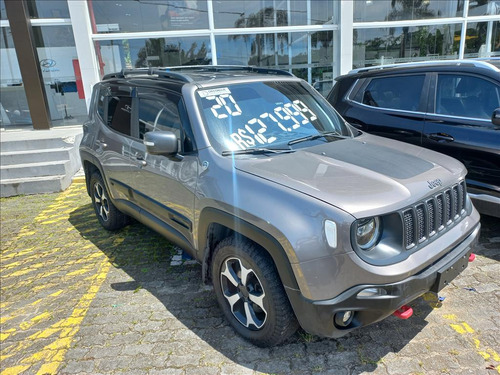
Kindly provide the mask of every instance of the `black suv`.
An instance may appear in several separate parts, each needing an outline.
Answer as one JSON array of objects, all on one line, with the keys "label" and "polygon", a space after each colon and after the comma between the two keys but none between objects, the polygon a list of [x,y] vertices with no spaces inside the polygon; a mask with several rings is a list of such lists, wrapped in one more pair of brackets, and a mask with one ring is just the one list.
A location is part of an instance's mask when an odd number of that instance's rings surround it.
[{"label": "black suv", "polygon": [[80,150],[89,193],[99,222],[106,229],[115,230],[127,224],[129,216],[153,228],[202,264],[202,278],[212,281],[219,304],[227,319],[237,332],[257,345],[270,346],[283,341],[301,325],[307,332],[330,337],[339,337],[395,313],[402,317],[411,316],[411,309],[405,305],[428,291],[438,292],[466,267],[480,232],[479,216],[466,193],[465,167],[451,157],[359,131],[344,121],[320,94],[304,81],[284,71],[247,67],[220,66],[126,71],[106,76],[94,88],[89,119],[85,124]]},{"label": "black suv", "polygon": [[496,66],[500,61],[457,60],[459,61],[435,61],[363,68],[351,71],[349,74],[336,78],[336,84],[326,98],[351,125],[376,135],[387,137],[425,147],[451,156],[461,161],[468,168],[467,183],[469,193],[479,211],[485,214],[500,217],[500,70]]}]

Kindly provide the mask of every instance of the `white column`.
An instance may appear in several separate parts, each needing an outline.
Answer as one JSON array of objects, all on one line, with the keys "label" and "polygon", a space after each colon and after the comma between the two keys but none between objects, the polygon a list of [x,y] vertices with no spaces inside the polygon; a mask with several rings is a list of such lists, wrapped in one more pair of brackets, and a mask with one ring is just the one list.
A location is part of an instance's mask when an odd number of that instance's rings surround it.
[{"label": "white column", "polygon": [[216,44],[214,33],[215,26],[214,25],[214,18],[213,5],[212,0],[207,0],[208,16],[210,33],[211,53],[212,60],[211,65],[218,65],[217,59],[217,55]]},{"label": "white column", "polygon": [[461,37],[459,51],[459,59],[464,59],[465,46],[466,42],[467,21],[468,16],[469,4],[469,0],[465,0],[464,3],[463,21],[462,24]]},{"label": "white column", "polygon": [[340,75],[345,74],[352,70],[353,58],[353,26],[354,4],[353,0],[342,0],[340,3],[340,18],[339,22],[340,44],[341,45],[337,47],[341,50],[339,54],[340,58],[339,64],[340,66]]},{"label": "white column", "polygon": [[486,51],[489,57],[490,55],[491,57],[493,38],[493,21],[489,21],[488,24],[487,28],[486,43]]},{"label": "white column", "polygon": [[92,89],[93,85],[100,81],[99,68],[93,41],[92,40],[92,32],[91,22],[86,0],[68,0],[68,5],[75,42],[81,73],[87,108],[88,109],[90,104]]}]

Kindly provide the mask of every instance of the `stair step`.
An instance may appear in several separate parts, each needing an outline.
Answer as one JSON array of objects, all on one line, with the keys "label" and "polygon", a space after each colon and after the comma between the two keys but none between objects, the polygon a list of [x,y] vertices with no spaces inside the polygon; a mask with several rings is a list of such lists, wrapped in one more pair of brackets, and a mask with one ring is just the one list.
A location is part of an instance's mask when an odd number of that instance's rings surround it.
[{"label": "stair step", "polygon": [[0,166],[0,178],[3,182],[4,179],[27,178],[33,177],[52,176],[63,175],[67,174],[70,164],[70,160],[65,160],[61,161],[53,161],[21,164]]},{"label": "stair step", "polygon": [[34,163],[38,162],[61,161],[70,160],[70,152],[73,147],[67,146],[69,147],[63,147],[47,149],[33,150],[12,151],[2,152],[0,154],[0,162],[2,166],[21,164]]},{"label": "stair step", "polygon": [[0,185],[1,197],[6,197],[18,195],[23,195],[45,193],[57,192],[65,190],[70,184],[72,179],[72,175],[59,175],[55,176],[34,177],[26,178],[7,179],[2,180]]},{"label": "stair step", "polygon": [[67,136],[69,137],[57,138],[27,139],[6,140],[2,140],[2,152],[20,151],[31,150],[50,149],[66,147],[70,147],[75,144],[75,136]]}]

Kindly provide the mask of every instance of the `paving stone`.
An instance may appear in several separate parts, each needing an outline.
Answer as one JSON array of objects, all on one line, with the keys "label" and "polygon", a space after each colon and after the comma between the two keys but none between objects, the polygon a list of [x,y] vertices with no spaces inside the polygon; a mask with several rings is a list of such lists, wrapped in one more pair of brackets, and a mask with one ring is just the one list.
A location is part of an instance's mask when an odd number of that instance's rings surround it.
[{"label": "paving stone", "polygon": [[[2,354],[13,354],[1,361],[2,370],[36,358],[50,345],[64,345],[58,339],[68,337],[71,343],[56,374],[110,374],[114,375],[163,374],[167,375],[206,374],[295,374],[299,375],[334,374],[464,374],[493,375],[488,366],[500,366],[493,354],[486,360],[478,352],[498,354],[500,331],[499,323],[500,287],[498,276],[500,269],[500,227],[494,219],[483,218],[483,230],[476,261],[439,294],[445,298],[440,308],[433,308],[430,302],[420,299],[411,303],[415,313],[411,319],[404,321],[392,317],[338,339],[325,339],[308,335],[301,331],[281,345],[270,349],[257,348],[238,336],[224,319],[211,288],[201,284],[201,266],[195,265],[169,266],[174,250],[166,240],[137,222],[117,232],[107,232],[99,227],[83,184],[75,184],[76,194],[66,199],[60,194],[2,199],[1,243],[2,317],[14,316],[9,320],[2,320]],[[50,212],[43,213],[53,204],[64,206],[69,213],[50,217]],[[90,289],[103,267],[108,267],[100,278],[101,284]],[[29,322],[46,311],[51,315],[34,324]],[[26,373],[37,373],[41,362],[27,369]],[[15,277],[6,276],[18,271],[29,273]],[[72,328],[63,335],[62,328],[68,324]],[[28,209],[20,216],[19,204]],[[49,227],[42,222],[58,219]],[[8,329],[13,329],[11,336],[4,337]],[[71,315],[80,317],[71,323]],[[476,288],[474,293],[463,288]]]}]

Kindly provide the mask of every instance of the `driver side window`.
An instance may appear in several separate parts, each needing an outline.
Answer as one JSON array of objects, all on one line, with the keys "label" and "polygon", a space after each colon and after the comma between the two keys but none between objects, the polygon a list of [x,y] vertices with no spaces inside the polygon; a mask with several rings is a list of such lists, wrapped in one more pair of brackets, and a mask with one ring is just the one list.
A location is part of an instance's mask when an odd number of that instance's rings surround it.
[{"label": "driver side window", "polygon": [[172,131],[179,139],[181,135],[181,121],[177,107],[178,106],[171,101],[165,99],[161,101],[159,100],[141,98],[139,102],[139,135],[140,139],[144,139],[144,134],[150,131]]}]

